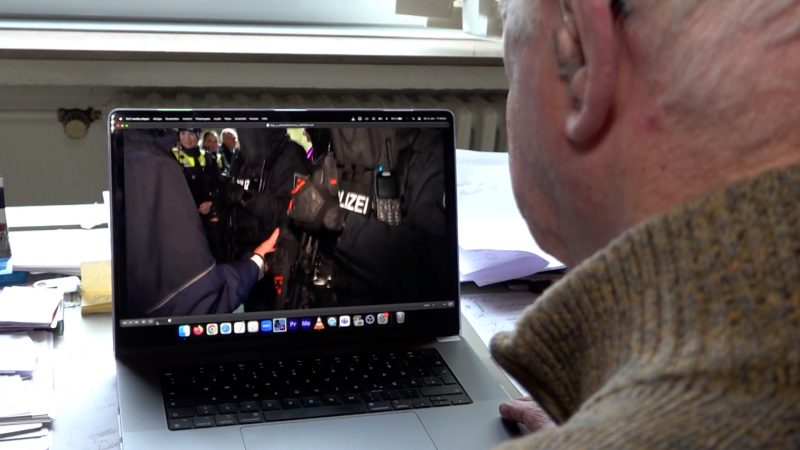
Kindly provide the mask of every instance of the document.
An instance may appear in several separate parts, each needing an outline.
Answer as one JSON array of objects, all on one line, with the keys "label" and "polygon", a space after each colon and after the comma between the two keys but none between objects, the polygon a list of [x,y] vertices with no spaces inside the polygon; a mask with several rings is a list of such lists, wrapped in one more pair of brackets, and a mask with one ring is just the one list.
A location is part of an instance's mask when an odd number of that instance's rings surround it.
[{"label": "document", "polygon": [[14,333],[0,334],[0,375],[15,375],[30,378],[36,366],[37,358],[36,354],[37,349],[35,344],[27,332],[16,332]]},{"label": "document", "polygon": [[[51,414],[53,391],[53,365],[52,360],[53,336],[51,332],[45,331],[30,331],[26,332],[13,333],[13,338],[5,338],[0,345],[3,349],[3,353],[12,357],[16,362],[5,361],[3,365],[6,373],[0,377],[0,425],[5,426],[27,424],[40,424],[52,421]],[[12,340],[16,343],[23,343],[19,349],[10,349],[3,345]],[[30,366],[32,358],[35,362],[33,370]]]},{"label": "document", "polygon": [[67,229],[20,231],[10,231],[11,239],[14,243],[14,266],[15,270],[35,272],[46,272],[73,275],[80,275],[80,266],[81,262],[107,260],[111,259],[110,229],[106,228],[88,229]]},{"label": "document", "polygon": [[484,344],[488,347],[492,337],[499,332],[513,330],[517,321],[522,315],[523,311],[535,301],[536,295],[528,291],[485,294],[462,294],[460,298],[462,313],[479,336]]},{"label": "document", "polygon": [[[534,303],[538,296],[528,291],[511,291],[506,293],[462,294],[460,298],[461,302],[461,311],[463,315],[478,335],[487,348],[493,336],[502,331],[510,331],[514,329],[517,321],[522,315],[525,309]],[[528,391],[513,378],[509,377],[512,383],[523,395]]]},{"label": "document", "polygon": [[461,271],[461,281],[473,281],[480,286],[532,275],[544,270],[563,268],[563,264],[540,248],[531,235],[527,225],[519,212],[513,194],[509,171],[507,153],[456,150],[457,170],[459,260]]},{"label": "document", "polygon": [[39,288],[24,286],[13,286],[4,288],[0,294],[0,330],[8,330],[42,328],[53,328],[63,297],[63,291],[58,289]]}]

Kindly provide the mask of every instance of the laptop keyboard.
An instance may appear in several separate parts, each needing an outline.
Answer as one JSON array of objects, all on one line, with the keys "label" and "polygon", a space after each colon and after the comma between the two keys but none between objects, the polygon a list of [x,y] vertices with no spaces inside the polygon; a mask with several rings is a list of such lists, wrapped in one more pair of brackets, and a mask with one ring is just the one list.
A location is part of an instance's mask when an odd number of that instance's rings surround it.
[{"label": "laptop keyboard", "polygon": [[422,349],[413,351],[356,353],[343,355],[269,360],[265,361],[173,368],[162,370],[161,377],[168,426],[170,430],[176,430],[366,413],[468,404],[473,402],[435,349]]}]

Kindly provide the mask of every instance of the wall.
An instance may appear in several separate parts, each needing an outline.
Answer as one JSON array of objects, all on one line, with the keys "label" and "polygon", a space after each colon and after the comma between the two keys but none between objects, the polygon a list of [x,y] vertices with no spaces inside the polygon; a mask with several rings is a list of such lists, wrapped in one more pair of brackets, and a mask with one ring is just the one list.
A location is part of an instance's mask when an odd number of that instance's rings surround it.
[{"label": "wall", "polygon": [[95,90],[87,88],[19,87],[1,87],[0,92],[0,134],[3,144],[0,150],[0,172],[4,179],[7,205],[11,206],[28,205],[90,203],[101,201],[101,191],[107,188],[106,131],[101,121],[92,125],[84,139],[74,141],[65,135],[61,124],[57,119],[57,108],[62,107],[95,107],[107,111],[106,105],[112,103],[115,95],[108,90]]},{"label": "wall", "polygon": [[[339,38],[333,46],[327,38],[298,38],[266,36],[200,36],[206,39],[202,54],[190,51],[191,46],[181,45],[181,39],[196,43],[197,36],[131,35],[87,33],[0,31],[0,134],[3,144],[0,154],[0,173],[4,178],[8,206],[100,202],[102,190],[107,189],[107,150],[105,116],[114,107],[156,106],[148,99],[148,92],[157,91],[157,98],[174,96],[171,107],[233,106],[247,100],[248,93],[268,89],[272,92],[322,90],[355,90],[368,93],[378,90],[472,90],[502,92],[506,87],[499,43],[473,40],[406,39],[390,48],[380,40],[361,38]],[[93,124],[85,138],[76,141],[66,137],[57,118],[57,108],[88,108],[102,109],[104,119]],[[304,44],[308,51],[326,54],[286,55],[286,47],[295,49]],[[239,42],[238,53],[227,53]],[[388,56],[379,53],[388,49],[396,53]],[[347,54],[334,54],[344,47],[348,48]],[[268,107],[272,105],[251,104],[247,107]],[[227,43],[218,49],[212,47],[219,42]],[[197,104],[197,98],[205,98],[204,104]]]}]

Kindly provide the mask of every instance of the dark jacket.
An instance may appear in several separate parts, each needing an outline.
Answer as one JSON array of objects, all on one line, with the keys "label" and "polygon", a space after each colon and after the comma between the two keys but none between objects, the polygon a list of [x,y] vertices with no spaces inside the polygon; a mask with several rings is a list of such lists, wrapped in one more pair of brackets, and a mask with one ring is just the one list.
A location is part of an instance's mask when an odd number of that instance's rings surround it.
[{"label": "dark jacket", "polygon": [[240,202],[230,205],[230,222],[235,238],[235,255],[239,256],[244,251],[250,251],[270,235],[274,229],[286,222],[288,206],[296,174],[306,175],[309,169],[304,150],[290,139],[284,130],[254,129],[240,129],[239,134],[241,149],[234,156],[230,168],[230,182],[240,185],[246,191]]},{"label": "dark jacket", "polygon": [[[448,238],[444,201],[444,161],[442,136],[440,131],[411,129],[398,131],[391,144],[399,149],[388,158],[375,158],[373,164],[390,164],[397,177],[400,190],[401,225],[392,226],[378,220],[373,209],[368,215],[347,210],[344,228],[336,243],[333,254],[341,273],[338,284],[339,298],[344,304],[355,304],[391,301],[418,301],[446,298],[451,281],[447,279],[447,268],[453,265],[448,260]],[[351,166],[342,147],[343,143],[334,130],[333,136],[334,150],[340,165],[340,178],[346,166]],[[365,186],[364,181],[350,185],[355,191],[361,190],[374,201],[373,185]],[[340,191],[348,187],[347,180],[340,180]]]},{"label": "dark jacket", "polygon": [[182,315],[231,312],[243,301],[258,278],[258,267],[253,261],[241,261],[231,264],[216,264],[209,249],[199,214],[181,170],[170,153],[170,143],[176,138],[164,130],[124,130],[124,164],[125,228],[125,278],[129,317],[168,315]]}]

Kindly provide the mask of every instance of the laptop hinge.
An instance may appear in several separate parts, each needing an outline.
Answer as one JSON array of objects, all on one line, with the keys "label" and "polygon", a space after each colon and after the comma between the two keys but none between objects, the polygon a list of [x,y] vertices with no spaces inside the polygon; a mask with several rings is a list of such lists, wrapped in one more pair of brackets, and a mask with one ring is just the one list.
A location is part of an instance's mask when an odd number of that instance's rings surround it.
[{"label": "laptop hinge", "polygon": [[455,335],[451,336],[439,337],[436,338],[437,342],[456,342],[461,341],[461,339],[460,335]]}]

